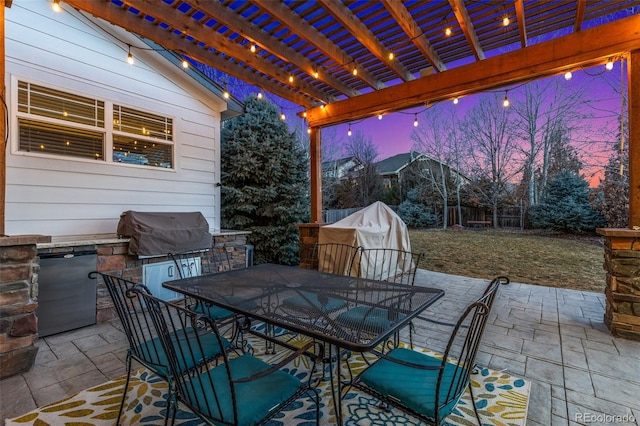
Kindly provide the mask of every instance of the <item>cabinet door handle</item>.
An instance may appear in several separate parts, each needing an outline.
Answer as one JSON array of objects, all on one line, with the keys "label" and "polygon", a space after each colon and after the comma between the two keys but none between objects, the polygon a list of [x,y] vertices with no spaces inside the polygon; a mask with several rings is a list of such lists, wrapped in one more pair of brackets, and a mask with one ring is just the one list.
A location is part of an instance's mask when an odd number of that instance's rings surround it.
[{"label": "cabinet door handle", "polygon": [[174,267],[172,264],[170,267],[169,265],[168,272],[168,276],[170,277],[174,277]]}]

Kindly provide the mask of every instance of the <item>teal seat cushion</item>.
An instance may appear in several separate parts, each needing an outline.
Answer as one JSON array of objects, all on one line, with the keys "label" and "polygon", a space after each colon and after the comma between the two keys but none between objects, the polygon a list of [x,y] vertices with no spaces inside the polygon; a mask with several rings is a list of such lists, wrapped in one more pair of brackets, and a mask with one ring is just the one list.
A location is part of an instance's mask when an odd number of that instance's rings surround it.
[{"label": "teal seat cushion", "polygon": [[[229,310],[213,305],[208,306],[203,302],[199,302],[188,307],[193,311],[207,316],[214,321],[228,318],[234,315],[235,313]],[[253,301],[242,301],[242,299],[230,296],[225,299],[236,304],[240,300],[239,306],[243,308],[243,309],[252,310],[257,306]]]},{"label": "teal seat cushion", "polygon": [[[180,332],[179,337],[180,341],[187,336],[187,342],[194,352],[194,356],[182,356],[183,348],[180,348],[180,344],[174,342],[181,370],[186,371],[202,363],[208,359],[215,358],[223,353],[214,334],[208,333],[201,335],[200,338],[202,345],[202,352],[199,351],[193,328],[189,327],[185,333]],[[168,376],[169,362],[165,352],[162,347],[160,338],[156,337],[143,343],[132,351],[135,355],[154,369],[156,373],[164,377]],[[231,343],[222,337],[223,344],[226,349]]]},{"label": "teal seat cushion", "polygon": [[356,306],[340,314],[336,319],[339,323],[352,328],[375,333],[379,333],[390,328],[400,319],[404,317],[403,313],[398,315],[394,318],[392,313],[389,310],[367,306]]},{"label": "teal seat cushion", "polygon": [[[281,370],[277,370],[261,378],[245,382],[235,383],[236,402],[238,407],[238,418],[235,424],[243,426],[257,424],[273,410],[278,408],[299,391],[302,385],[299,379]],[[187,398],[191,405],[214,422],[221,421],[233,423],[233,404],[227,372],[224,365],[220,365],[209,371],[211,375],[211,381],[207,376],[207,372],[202,373],[199,377],[195,377],[190,380],[191,386],[187,386]],[[229,365],[233,378],[243,378],[256,374],[268,369],[272,366],[248,354],[229,360]]]},{"label": "teal seat cushion", "polygon": [[[435,419],[436,415],[435,397],[439,369],[426,370],[396,363],[385,358],[381,358],[359,376],[363,383],[382,394],[397,400],[410,409],[427,417]],[[442,383],[439,393],[439,418],[443,419],[451,413],[468,384],[461,387],[462,391],[455,395],[447,396],[453,380],[460,380],[460,377],[466,377],[466,370],[463,368],[456,373],[456,365],[446,362]],[[423,366],[437,367],[443,364],[441,360],[423,353],[404,348],[399,348],[391,351],[385,356]]]},{"label": "teal seat cushion", "polygon": [[321,298],[318,294],[305,292],[303,291],[298,295],[288,298],[283,301],[282,306],[301,311],[310,311],[331,312],[343,308],[346,304],[346,301],[331,297]]}]

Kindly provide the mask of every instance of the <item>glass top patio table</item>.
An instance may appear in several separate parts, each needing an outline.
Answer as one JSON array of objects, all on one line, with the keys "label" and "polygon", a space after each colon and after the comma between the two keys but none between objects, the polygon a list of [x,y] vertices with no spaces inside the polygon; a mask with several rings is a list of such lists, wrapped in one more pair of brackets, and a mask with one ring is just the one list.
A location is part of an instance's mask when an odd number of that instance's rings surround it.
[{"label": "glass top patio table", "polygon": [[[264,264],[253,267],[165,282],[162,286],[180,293],[275,326],[284,328],[342,348],[358,352],[365,352],[373,349],[392,334],[408,324],[411,320],[445,294],[441,289],[371,280],[362,278],[330,274],[303,268],[273,264]],[[344,321],[345,313],[354,309],[358,312],[357,321]]]}]

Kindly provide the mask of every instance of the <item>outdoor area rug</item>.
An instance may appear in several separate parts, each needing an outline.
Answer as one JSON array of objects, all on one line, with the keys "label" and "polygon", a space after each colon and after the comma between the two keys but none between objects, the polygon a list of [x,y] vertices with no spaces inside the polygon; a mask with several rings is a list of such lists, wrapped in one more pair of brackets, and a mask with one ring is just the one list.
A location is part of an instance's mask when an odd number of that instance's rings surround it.
[{"label": "outdoor area rug", "polygon": [[[49,425],[100,426],[114,425],[118,413],[125,377],[114,380],[85,390],[64,400],[45,406],[13,419],[6,419],[6,426],[25,425],[44,426]],[[506,373],[478,367],[472,376],[473,392],[483,425],[520,426],[526,423],[530,386],[529,382]],[[142,367],[132,377],[121,421],[123,425],[163,425],[165,406],[164,396],[168,387],[167,383]],[[344,425],[419,425],[419,421],[395,409],[389,411],[378,408],[378,400],[351,388],[343,398]],[[305,426],[315,424],[314,404],[302,396],[268,423],[269,426]],[[449,425],[477,425],[468,390],[447,420]],[[329,375],[325,373],[325,378],[319,386],[322,396],[320,404],[321,415],[320,424],[325,425],[335,424],[335,414],[330,393]],[[284,349],[273,355],[264,355],[264,341],[256,338],[249,338],[256,355],[268,361],[276,362],[288,353]],[[198,417],[181,405],[175,425],[188,426],[202,424]],[[288,365],[290,373],[304,379],[309,371],[308,358],[300,357]],[[350,363],[355,374],[366,365],[361,355],[351,355]],[[295,335],[290,342],[303,344],[307,338]],[[429,350],[414,348],[432,355]]]}]

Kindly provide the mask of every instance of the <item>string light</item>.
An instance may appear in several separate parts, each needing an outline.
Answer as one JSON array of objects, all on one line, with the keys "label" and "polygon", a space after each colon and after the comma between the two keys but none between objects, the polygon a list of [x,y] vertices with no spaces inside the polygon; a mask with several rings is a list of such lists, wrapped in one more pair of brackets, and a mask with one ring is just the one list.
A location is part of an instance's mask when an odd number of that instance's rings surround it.
[{"label": "string light", "polygon": [[350,125],[349,124],[347,135],[350,136],[352,135],[352,133]]},{"label": "string light", "polygon": [[358,72],[357,68],[355,67],[354,66],[352,73],[354,76],[357,76]]},{"label": "string light", "polygon": [[605,66],[606,70],[612,70],[614,65],[612,60],[610,59],[609,59],[606,64]]},{"label": "string light", "polygon": [[392,52],[390,52],[388,56],[389,60],[393,60],[394,58],[394,53]]},{"label": "string light", "polygon": [[510,20],[508,16],[504,16],[502,22],[503,26],[505,26],[505,27],[509,25],[510,24]]},{"label": "string light", "polygon": [[257,49],[257,48],[255,44],[251,44],[250,49],[251,53],[255,53]]},{"label": "string light", "polygon": [[304,111],[303,113],[303,117],[306,118],[307,116],[307,111]]},{"label": "string light", "polygon": [[319,73],[316,69],[314,72],[314,78],[317,79],[319,78]]},{"label": "string light", "polygon": [[383,116],[383,114],[381,113],[379,114],[378,115],[378,120],[382,120]]},{"label": "string light", "polygon": [[456,96],[453,100],[453,104],[457,105],[459,102],[459,98],[457,97]]},{"label": "string light", "polygon": [[414,114],[414,121],[413,123],[414,127],[418,127],[419,122],[418,124],[417,114]]},{"label": "string light", "polygon": [[307,129],[307,133],[310,134],[311,134],[311,129],[309,126]]},{"label": "string light", "polygon": [[564,75],[565,80],[567,80],[567,81],[572,79],[572,73],[571,71],[567,71]]},{"label": "string light", "polygon": [[131,52],[131,45],[128,45],[128,51],[127,60],[128,64],[133,65],[134,63],[134,58]]},{"label": "string light", "polygon": [[446,37],[451,36],[452,32],[451,27],[446,27],[445,32]]},{"label": "string light", "polygon": [[289,83],[293,83],[294,81],[294,77],[293,75],[289,75]]},{"label": "string light", "polygon": [[285,114],[283,113],[285,112],[281,112],[281,113],[280,117],[283,122],[286,118]]},{"label": "string light", "polygon": [[505,107],[509,107],[510,103],[509,98],[508,100],[507,92],[505,92],[505,96],[503,102],[503,106]]},{"label": "string light", "polygon": [[185,59],[183,59],[182,63],[182,67],[185,69],[189,68],[189,62]]},{"label": "string light", "polygon": [[54,12],[59,13],[61,12],[60,0],[53,0],[52,3],[52,8]]},{"label": "string light", "polygon": [[259,91],[257,95],[258,100],[259,99],[262,99],[263,97],[263,95],[261,91]]}]

